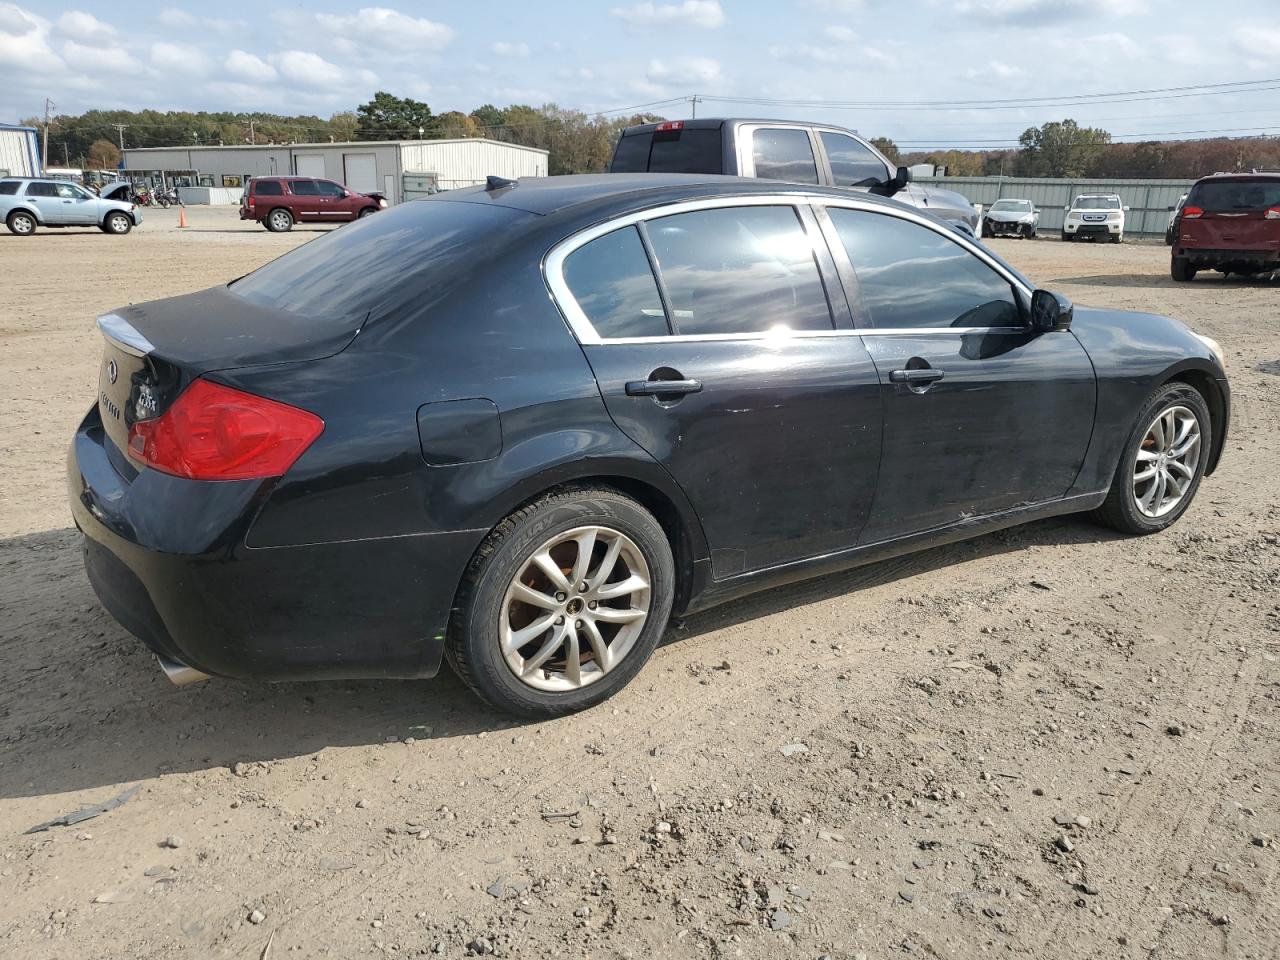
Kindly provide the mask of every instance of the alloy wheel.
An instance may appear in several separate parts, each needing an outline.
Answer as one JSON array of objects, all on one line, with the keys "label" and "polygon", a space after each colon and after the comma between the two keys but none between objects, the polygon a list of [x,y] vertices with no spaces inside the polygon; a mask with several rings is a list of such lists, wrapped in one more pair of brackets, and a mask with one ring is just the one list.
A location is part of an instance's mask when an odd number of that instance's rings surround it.
[{"label": "alloy wheel", "polygon": [[499,640],[505,662],[518,679],[537,690],[555,692],[573,691],[595,682],[622,663],[641,634],[649,616],[651,581],[649,566],[637,544],[619,531],[593,524],[572,529],[546,540],[526,561],[506,591],[500,614]]},{"label": "alloy wheel", "polygon": [[1159,412],[1147,427],[1137,452],[1132,483],[1133,499],[1138,510],[1142,515],[1153,519],[1165,516],[1182,502],[1197,475],[1202,446],[1199,420],[1191,409],[1182,405],[1173,405]]},{"label": "alloy wheel", "polygon": [[19,235],[26,235],[33,232],[35,223],[33,219],[26,216],[20,215],[12,218],[10,222],[13,232]]},{"label": "alloy wheel", "polygon": [[286,231],[290,225],[290,218],[288,214],[280,211],[271,214],[271,221],[274,229],[281,232]]}]

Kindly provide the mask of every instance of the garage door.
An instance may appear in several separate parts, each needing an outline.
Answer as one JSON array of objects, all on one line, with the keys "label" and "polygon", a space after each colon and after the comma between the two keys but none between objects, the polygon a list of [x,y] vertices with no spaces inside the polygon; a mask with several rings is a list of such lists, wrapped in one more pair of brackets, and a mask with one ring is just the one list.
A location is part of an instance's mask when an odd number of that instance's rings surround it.
[{"label": "garage door", "polygon": [[379,190],[376,168],[375,155],[371,153],[344,153],[345,185],[355,191],[363,193],[371,193]]},{"label": "garage door", "polygon": [[324,154],[300,154],[295,157],[296,172],[297,176],[320,178],[326,178]]}]

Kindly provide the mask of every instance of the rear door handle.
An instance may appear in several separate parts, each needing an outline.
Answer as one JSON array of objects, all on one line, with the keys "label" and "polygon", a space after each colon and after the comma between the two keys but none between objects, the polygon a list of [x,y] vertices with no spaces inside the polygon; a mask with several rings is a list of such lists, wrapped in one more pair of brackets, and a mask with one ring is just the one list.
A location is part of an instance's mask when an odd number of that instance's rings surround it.
[{"label": "rear door handle", "polygon": [[890,381],[896,383],[919,384],[937,382],[945,377],[944,371],[937,369],[925,368],[923,369],[903,369],[891,371],[890,376]]},{"label": "rear door handle", "polygon": [[625,384],[625,393],[629,396],[647,396],[680,395],[699,393],[702,389],[702,382],[695,379],[663,380],[631,381]]}]

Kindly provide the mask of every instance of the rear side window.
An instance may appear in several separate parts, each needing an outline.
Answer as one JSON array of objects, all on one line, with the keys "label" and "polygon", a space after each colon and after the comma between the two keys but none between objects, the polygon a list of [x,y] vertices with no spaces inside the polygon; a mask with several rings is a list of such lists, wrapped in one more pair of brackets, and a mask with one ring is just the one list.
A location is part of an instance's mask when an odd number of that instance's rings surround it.
[{"label": "rear side window", "polygon": [[850,136],[833,132],[823,131],[820,136],[829,161],[834,183],[838,186],[868,186],[884,182],[888,174],[885,164],[867,147]]},{"label": "rear side window", "polygon": [[610,168],[612,172],[633,172],[719,174],[723,172],[723,162],[721,146],[721,132],[720,128],[698,129],[682,129],[629,135],[621,138]]},{"label": "rear side window", "polygon": [[253,192],[254,196],[283,196],[282,184],[278,181],[262,181],[254,183]]},{"label": "rear side window", "polygon": [[11,180],[9,181],[0,181],[0,195],[16,195],[20,182]]},{"label": "rear side window", "polygon": [[636,226],[629,226],[599,237],[576,250],[565,259],[563,270],[564,279],[578,304],[601,338],[619,338],[665,336],[669,332],[658,288]]},{"label": "rear side window", "polygon": [[56,184],[45,182],[34,181],[28,183],[25,193],[27,196],[40,197],[57,197],[58,195]]},{"label": "rear side window", "polygon": [[752,146],[755,175],[761,178],[803,183],[818,183],[817,168],[808,131],[799,129],[764,128],[753,131]]},{"label": "rear side window", "polygon": [[291,192],[296,195],[305,196],[318,196],[320,193],[317,182],[313,180],[296,180],[290,182]]},{"label": "rear side window", "polygon": [[534,215],[507,207],[424,199],[396,207],[353,226],[327,233],[285,254],[230,285],[231,292],[261,306],[319,318],[358,318],[406,303],[420,302],[424,286],[442,287],[468,277],[478,255],[504,239],[515,226]]},{"label": "rear side window", "polygon": [[677,214],[647,222],[649,236],[670,301],[673,326],[677,334],[748,334],[778,330],[805,331],[831,330],[833,323],[811,243],[794,207],[788,206],[740,206]]},{"label": "rear side window", "polygon": [[1257,212],[1280,206],[1280,178],[1275,179],[1203,181],[1195,186],[1186,201],[1186,206],[1194,206],[1210,212]]},{"label": "rear side window", "polygon": [[948,237],[915,223],[894,216],[830,207],[828,211],[855,270],[860,295],[875,328],[1022,327],[1021,315],[1010,283],[987,264]]}]

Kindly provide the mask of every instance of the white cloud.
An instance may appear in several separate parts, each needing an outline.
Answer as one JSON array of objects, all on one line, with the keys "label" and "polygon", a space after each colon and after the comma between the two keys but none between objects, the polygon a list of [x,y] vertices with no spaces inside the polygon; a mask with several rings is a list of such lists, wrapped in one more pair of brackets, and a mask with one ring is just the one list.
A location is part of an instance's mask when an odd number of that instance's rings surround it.
[{"label": "white cloud", "polygon": [[279,74],[273,66],[257,56],[239,49],[233,49],[227,56],[223,65],[227,73],[237,80],[252,83],[265,83],[275,80]]},{"label": "white cloud", "polygon": [[42,75],[60,73],[66,69],[62,61],[49,44],[50,23],[12,4],[0,2],[0,90],[8,83],[11,71]]},{"label": "white cloud", "polygon": [[61,47],[64,58],[69,67],[81,73],[98,71],[113,74],[136,74],[145,72],[146,68],[124,48],[115,46],[96,46],[80,44],[74,41],[68,41]]},{"label": "white cloud", "polygon": [[248,26],[245,20],[197,16],[187,11],[175,8],[164,8],[160,13],[158,19],[165,25],[176,29],[199,30],[211,30],[225,33]]},{"label": "white cloud", "polygon": [[687,57],[673,60],[654,59],[649,61],[646,76],[649,82],[660,85],[684,86],[698,84],[713,84],[721,78],[721,66],[716,60],[702,57]]},{"label": "white cloud", "polygon": [[291,81],[305,86],[324,87],[335,87],[343,83],[345,79],[343,69],[312,52],[296,50],[289,50],[273,55],[270,59],[282,76]]},{"label": "white cloud", "polygon": [[824,28],[823,32],[826,37],[831,40],[840,43],[849,43],[856,39],[857,34],[852,28],[842,25],[830,25]]},{"label": "white cloud", "polygon": [[725,23],[726,17],[718,0],[686,0],[678,4],[657,4],[650,2],[642,2],[626,8],[615,8],[610,11],[613,16],[623,20],[633,27],[643,28],[673,26],[687,26],[703,28],[718,28]]},{"label": "white cloud", "polygon": [[209,71],[209,61],[205,54],[198,49],[188,45],[161,41],[153,44],[150,53],[150,59],[153,66],[159,70],[186,75],[202,76]]},{"label": "white cloud", "polygon": [[80,11],[70,11],[61,15],[56,23],[59,32],[74,40],[83,44],[99,46],[114,44],[117,31],[115,27],[99,20],[89,13]]},{"label": "white cloud", "polygon": [[490,49],[496,55],[506,57],[528,57],[531,51],[529,45],[523,42],[517,43],[498,41],[492,44]]},{"label": "white cloud", "polygon": [[[328,33],[339,34],[347,43],[341,45],[357,51],[364,45],[377,49],[408,53],[442,49],[454,38],[455,32],[449,26],[423,18],[413,17],[388,8],[368,7],[349,15],[315,14],[315,21]],[[349,43],[353,39],[360,42],[353,46]]]},{"label": "white cloud", "polygon": [[1242,26],[1235,29],[1232,34],[1233,43],[1243,53],[1273,63],[1280,59],[1280,27],[1266,27],[1254,24],[1249,26]]},{"label": "white cloud", "polygon": [[1147,0],[959,0],[950,4],[957,15],[990,22],[1006,23],[1024,26],[1039,26],[1077,19],[1101,17],[1122,17],[1145,13],[1148,7]]}]

